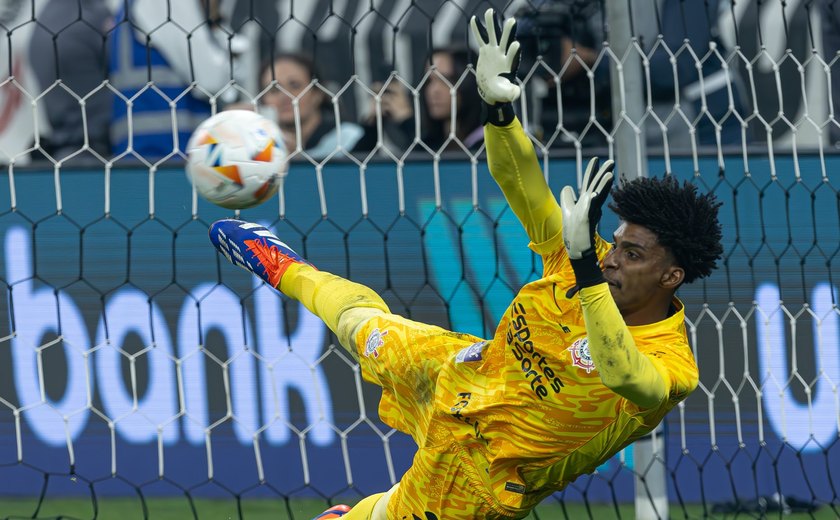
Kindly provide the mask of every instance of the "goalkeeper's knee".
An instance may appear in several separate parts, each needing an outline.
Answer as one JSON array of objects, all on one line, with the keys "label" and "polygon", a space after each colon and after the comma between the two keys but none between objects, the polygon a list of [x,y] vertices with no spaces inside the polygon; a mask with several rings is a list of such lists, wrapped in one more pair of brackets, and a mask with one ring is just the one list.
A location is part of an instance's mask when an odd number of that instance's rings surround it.
[{"label": "goalkeeper's knee", "polygon": [[304,264],[287,273],[279,289],[285,294],[298,300],[309,310],[324,321],[327,326],[335,333],[341,345],[356,356],[355,335],[366,321],[376,315],[390,312],[388,306],[376,292],[365,286],[345,279],[327,272],[319,271]]},{"label": "goalkeeper's knee", "polygon": [[337,330],[334,331],[339,341],[354,357],[358,358],[358,347],[355,339],[359,331],[369,319],[387,312],[387,306],[384,310],[377,307],[354,307],[348,309],[341,313],[337,325]]}]

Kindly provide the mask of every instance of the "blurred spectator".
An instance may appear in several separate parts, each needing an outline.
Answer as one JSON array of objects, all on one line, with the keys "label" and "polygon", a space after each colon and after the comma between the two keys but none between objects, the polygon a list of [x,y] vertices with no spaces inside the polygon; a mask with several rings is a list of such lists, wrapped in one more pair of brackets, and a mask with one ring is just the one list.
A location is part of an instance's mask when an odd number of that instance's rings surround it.
[{"label": "blurred spectator", "polygon": [[[183,150],[193,129],[211,114],[209,96],[217,95],[233,77],[236,70],[231,67],[233,42],[219,27],[218,0],[127,0],[117,16],[117,25],[111,36],[110,71],[112,85],[127,99],[115,96],[111,136],[115,155],[124,152],[131,141],[133,150],[145,159],[155,160]],[[170,106],[170,101],[175,101],[174,114]],[[132,103],[129,127],[129,99]]]},{"label": "blurred spectator", "polygon": [[[745,109],[741,98],[739,80],[735,67],[730,68],[727,75],[722,66],[721,58],[713,54],[707,56],[713,44],[724,61],[730,56],[718,37],[717,25],[719,0],[710,0],[703,2],[687,2],[680,0],[654,0],[659,3],[660,21],[650,14],[646,23],[651,27],[643,37],[644,48],[650,53],[661,31],[663,45],[671,52],[660,46],[650,56],[650,78],[654,109],[663,120],[673,112],[676,86],[680,94],[680,108],[696,130],[697,144],[712,145],[717,143],[715,125],[720,124],[721,144],[741,144],[741,123],[730,113],[729,86],[732,90],[731,109],[745,117]],[[690,147],[689,126],[678,115],[668,127],[668,142],[672,147]],[[652,124],[648,126],[650,141],[661,142],[661,131]],[[697,66],[698,60],[702,60],[702,83]],[[679,51],[688,44],[694,52]],[[706,113],[701,113],[705,96]],[[672,53],[676,62],[672,65]],[[639,26],[645,23],[637,21]]]},{"label": "blurred spectator", "polygon": [[31,63],[39,58],[29,54],[29,42],[37,23],[33,23],[32,3],[21,0],[6,0],[0,3],[0,36],[0,79],[0,164],[7,164],[13,161],[18,165],[27,164],[32,160],[30,153],[35,137],[36,128],[46,125],[46,117],[42,110],[35,110],[29,96],[38,92],[38,84]]},{"label": "blurred spectator", "polygon": [[[287,149],[290,153],[297,150],[297,132],[299,128],[301,149],[314,160],[323,160],[341,146],[344,151],[352,152],[363,133],[362,127],[353,122],[336,122],[329,96],[314,83],[320,77],[311,58],[303,54],[295,53],[285,53],[276,56],[272,66],[265,67],[261,79],[262,89],[272,85],[260,100],[264,106],[260,110],[276,120],[282,131]],[[293,100],[297,100],[299,123],[295,113]]]},{"label": "blurred spectator", "polygon": [[103,0],[49,0],[40,11],[29,44],[30,56],[38,58],[31,61],[41,91],[51,88],[59,79],[63,83],[54,87],[39,101],[50,126],[39,141],[44,151],[55,159],[60,160],[83,148],[86,136],[91,150],[104,157],[109,156],[110,148],[108,130],[111,117],[112,92],[105,87],[92,94],[107,78],[106,36],[112,27],[113,19]]},{"label": "blurred spectator", "polygon": [[[413,143],[415,135],[415,123],[413,101],[406,86],[395,77],[388,81],[393,66],[385,65],[380,73],[380,78],[372,83],[371,90],[380,94],[380,106],[382,122],[382,130],[381,141],[383,146],[397,156],[401,156]],[[375,148],[379,137],[375,101],[372,101],[368,116],[362,123],[364,135],[354,150],[366,152]]]},{"label": "blurred spectator", "polygon": [[[423,142],[433,150],[439,150],[445,145],[445,150],[461,150],[460,143],[469,150],[478,150],[483,143],[482,103],[478,93],[474,74],[468,70],[470,55],[468,49],[461,47],[449,47],[435,50],[431,53],[431,64],[433,69],[423,86],[421,128]],[[456,86],[456,117],[452,118],[452,99],[450,88]],[[448,142],[451,132],[456,138]]]},{"label": "blurred spectator", "polygon": [[840,149],[840,126],[838,126],[840,119],[840,79],[838,79],[840,69],[836,60],[840,47],[840,4],[834,0],[824,0],[820,2],[822,26],[823,58],[827,63],[832,64],[831,71],[832,80],[829,95],[831,97],[834,117],[828,126],[829,142],[834,149]]},{"label": "blurred spectator", "polygon": [[[716,25],[719,0],[704,2],[687,2],[680,0],[651,0],[650,8],[636,7],[633,27],[650,59],[650,91],[654,110],[663,121],[673,114],[676,90],[680,96],[680,109],[690,123],[679,116],[672,117],[668,127],[669,146],[681,148],[690,146],[690,126],[694,125],[698,145],[716,144],[716,124],[720,125],[722,143],[741,142],[741,127],[737,118],[730,114],[729,84],[734,92],[731,108],[744,115],[735,68],[730,69],[728,79],[719,59],[713,55],[703,60],[713,43],[725,60],[727,55],[718,38]],[[592,118],[608,131],[613,129],[609,69],[611,56],[597,61],[605,38],[603,3],[580,0],[536,0],[518,14],[519,22],[518,31],[524,57],[541,56],[545,66],[538,66],[530,83],[531,97],[543,100],[532,114],[541,126],[534,134],[549,136],[559,121],[563,129],[580,136],[584,146],[606,145],[604,133],[592,124]],[[662,144],[662,132],[652,117],[645,122],[649,143]],[[702,61],[702,85],[696,67],[697,61],[691,52],[679,52],[687,42]],[[520,71],[530,71],[534,63],[523,63]],[[586,76],[586,67],[594,67],[592,80]],[[674,68],[671,63],[672,54],[676,55],[676,86]],[[653,48],[661,32],[663,45]],[[701,112],[705,95],[706,114]],[[556,93],[558,77],[560,93]],[[619,59],[624,51],[618,49]]]},{"label": "blurred spectator", "polygon": [[[525,74],[533,68],[537,59],[541,60],[528,84],[535,106],[531,108],[534,134],[543,141],[550,139],[559,125],[585,146],[606,145],[606,139],[601,130],[590,122],[594,118],[603,128],[612,129],[609,72],[609,59],[597,60],[605,38],[601,3],[581,0],[535,0],[517,14],[518,21],[517,34],[522,47],[523,62],[520,67],[520,74]],[[556,135],[553,145],[568,142],[571,138],[562,132]],[[591,69],[594,75],[591,80],[586,73]]]}]

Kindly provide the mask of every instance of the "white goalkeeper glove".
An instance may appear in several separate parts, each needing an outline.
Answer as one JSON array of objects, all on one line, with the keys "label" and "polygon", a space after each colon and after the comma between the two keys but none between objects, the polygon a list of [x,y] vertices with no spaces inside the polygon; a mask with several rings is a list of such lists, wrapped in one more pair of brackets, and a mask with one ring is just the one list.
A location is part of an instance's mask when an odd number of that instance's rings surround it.
[{"label": "white goalkeeper glove", "polygon": [[602,213],[602,207],[608,195],[614,179],[613,173],[614,163],[611,159],[607,161],[599,168],[598,158],[593,158],[588,164],[584,177],[580,197],[576,199],[573,187],[567,185],[561,192],[561,205],[563,217],[562,235],[565,246],[574,269],[579,287],[586,287],[600,283],[603,279],[595,250],[595,235]]},{"label": "white goalkeeper glove", "polygon": [[512,102],[518,98],[521,92],[520,86],[515,83],[520,59],[520,43],[515,40],[516,22],[514,18],[507,18],[501,27],[492,7],[486,11],[484,17],[484,24],[479,23],[474,15],[470,21],[473,35],[479,48],[476,70],[476,78],[479,95],[488,106],[488,122],[501,125],[509,123],[513,118]]}]

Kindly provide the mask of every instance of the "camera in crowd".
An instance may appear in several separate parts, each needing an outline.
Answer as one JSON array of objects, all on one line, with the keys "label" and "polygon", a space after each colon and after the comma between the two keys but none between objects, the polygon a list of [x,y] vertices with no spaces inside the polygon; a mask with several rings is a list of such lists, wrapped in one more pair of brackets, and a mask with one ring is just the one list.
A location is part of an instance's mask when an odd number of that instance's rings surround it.
[{"label": "camera in crowd", "polygon": [[[522,76],[534,71],[531,83],[531,96],[539,106],[535,107],[544,134],[551,134],[561,121],[564,130],[577,134],[585,130],[591,119],[592,93],[595,95],[595,119],[608,121],[610,117],[609,84],[609,74],[607,60],[597,60],[604,38],[604,14],[601,3],[581,0],[546,0],[530,4],[516,13],[517,22],[517,37],[522,49],[522,61],[519,71]],[[587,67],[595,73],[592,79],[587,76]],[[556,93],[560,89],[560,106]],[[600,137],[593,132],[590,137]]]}]

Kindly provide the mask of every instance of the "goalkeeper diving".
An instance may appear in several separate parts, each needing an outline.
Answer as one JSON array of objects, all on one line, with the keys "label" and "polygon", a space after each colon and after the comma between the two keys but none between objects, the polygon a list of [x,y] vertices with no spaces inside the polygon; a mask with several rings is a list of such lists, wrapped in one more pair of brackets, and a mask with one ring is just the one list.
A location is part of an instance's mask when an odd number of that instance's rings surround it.
[{"label": "goalkeeper diving", "polygon": [[[499,24],[492,10],[486,11],[483,25],[473,17],[470,24],[480,50],[476,70],[479,94],[487,106],[485,138],[489,169],[530,238],[530,248],[543,258],[543,276],[520,289],[489,340],[450,331],[392,314],[382,298],[369,288],[314,268],[263,226],[236,220],[218,220],[210,229],[211,242],[230,261],[249,270],[320,317],[335,334],[342,346],[358,359],[365,379],[382,387],[379,416],[388,425],[412,436],[419,447],[410,467],[391,490],[365,498],[352,507],[333,507],[317,518],[368,519],[522,519],[545,498],[598,467],[624,447],[653,430],[666,414],[698,386],[698,370],[686,335],[684,305],[674,294],[682,284],[710,275],[722,252],[718,203],[712,195],[698,193],[693,185],[668,178],[638,178],[613,188],[613,161],[590,160],[578,196],[570,185],[562,189],[559,205],[545,181],[534,149],[512,108],[521,91],[514,79],[520,56],[513,18]],[[611,208],[621,220],[609,243],[595,232],[608,195],[612,194]]]}]

